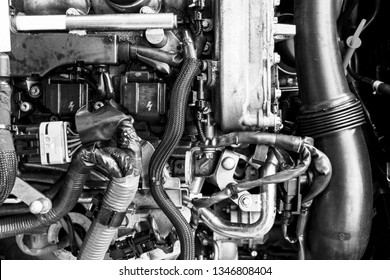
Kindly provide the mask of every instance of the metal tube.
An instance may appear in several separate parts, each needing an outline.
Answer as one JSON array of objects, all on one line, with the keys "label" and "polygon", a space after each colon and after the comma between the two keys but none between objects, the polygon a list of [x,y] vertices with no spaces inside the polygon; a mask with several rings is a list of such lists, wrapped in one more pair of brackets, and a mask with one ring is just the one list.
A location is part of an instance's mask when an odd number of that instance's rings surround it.
[{"label": "metal tube", "polygon": [[29,16],[22,16],[18,15],[14,17],[14,23],[17,31],[37,31],[60,30],[80,30],[101,31],[140,30],[153,29],[157,28],[166,29],[172,29],[177,28],[177,17],[172,13],[159,13],[157,14],[122,14],[100,15],[73,16],[59,15]]},{"label": "metal tube", "polygon": [[[308,227],[306,254],[308,259],[360,259],[365,251],[369,238],[372,215],[372,203],[373,197],[370,160],[360,121],[361,110],[356,113],[350,113],[358,104],[349,89],[342,65],[338,39],[336,22],[340,9],[341,0],[331,0],[327,1],[319,0],[295,0],[295,20],[297,28],[297,34],[295,38],[295,46],[297,61],[297,71],[302,102],[302,119],[301,126],[304,134],[315,137],[315,145],[328,156],[333,167],[333,173],[329,185],[314,201]],[[339,117],[345,123],[341,126],[337,125]]]},{"label": "metal tube", "polygon": [[[211,210],[207,208],[201,208],[197,210],[201,219],[205,224],[207,226],[215,232],[220,234],[226,237],[242,239],[255,238],[260,238],[269,232],[274,223],[276,212],[276,184],[270,184],[265,187],[261,187],[261,193],[262,208],[260,217],[255,223],[251,224],[234,223],[226,221],[217,215]],[[262,176],[267,176],[275,174],[277,170],[277,159],[272,151],[267,158],[267,162],[264,167]]]}]

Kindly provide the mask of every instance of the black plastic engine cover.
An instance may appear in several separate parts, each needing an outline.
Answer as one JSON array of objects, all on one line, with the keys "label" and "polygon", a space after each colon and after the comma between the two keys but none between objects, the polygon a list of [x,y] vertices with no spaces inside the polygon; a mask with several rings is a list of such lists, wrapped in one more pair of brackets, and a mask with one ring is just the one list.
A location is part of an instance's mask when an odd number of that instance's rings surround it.
[{"label": "black plastic engine cover", "polygon": [[137,120],[144,121],[152,123],[157,123],[161,121],[161,115],[165,115],[166,87],[164,83],[127,83],[122,85],[121,103],[124,107],[128,109],[129,113]]}]

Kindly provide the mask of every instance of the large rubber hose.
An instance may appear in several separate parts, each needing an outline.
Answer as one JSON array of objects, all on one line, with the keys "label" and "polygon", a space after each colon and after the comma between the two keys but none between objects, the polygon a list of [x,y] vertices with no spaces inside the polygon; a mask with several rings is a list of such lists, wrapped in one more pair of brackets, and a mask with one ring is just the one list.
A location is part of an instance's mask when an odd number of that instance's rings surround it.
[{"label": "large rubber hose", "polygon": [[[142,170],[141,151],[141,146],[137,135],[131,123],[125,120],[119,127],[119,140],[120,146],[123,150],[112,148],[108,148],[102,149],[116,161],[114,162],[102,161],[97,158],[96,164],[100,167],[106,170],[110,170],[111,180],[104,195],[98,215],[94,218],[91,226],[86,235],[78,256],[78,260],[102,260],[104,257],[126,212],[128,207],[133,200],[138,189],[140,175]],[[107,221],[107,216],[111,216],[115,217],[116,214],[119,218],[115,222]],[[121,172],[114,172],[119,169]],[[113,169],[114,165],[118,167]]]},{"label": "large rubber hose", "polygon": [[193,232],[187,221],[168,196],[163,186],[163,170],[169,158],[178,144],[183,135],[185,123],[185,116],[190,90],[194,79],[199,72],[200,62],[196,57],[196,55],[192,40],[187,40],[185,49],[185,59],[179,75],[176,81],[171,94],[170,111],[167,126],[161,142],[154,153],[150,162],[149,171],[149,176],[151,183],[151,192],[154,199],[172,223],[176,230],[180,239],[181,253],[180,258],[185,259],[194,259],[195,253],[195,248]]},{"label": "large rubber hose", "polygon": [[4,217],[0,219],[0,239],[32,231],[42,226],[47,226],[60,220],[65,215],[73,209],[83,189],[86,180],[90,172],[92,166],[89,162],[90,152],[83,148],[75,155],[64,178],[61,181],[62,186],[59,192],[54,199],[52,209],[47,214],[39,215],[28,214],[16,216]]},{"label": "large rubber hose", "polygon": [[373,195],[372,188],[370,160],[361,126],[364,122],[364,116],[360,104],[350,91],[344,73],[339,47],[336,23],[342,0],[295,0],[295,16],[297,31],[295,38],[295,46],[297,66],[297,71],[302,102],[302,114],[300,118],[300,123],[303,134],[315,138],[315,145],[329,157],[333,168],[333,173],[331,181],[325,191],[314,200],[308,227],[307,257],[313,259],[358,259],[362,257],[368,242],[371,224]]},{"label": "large rubber hose", "polygon": [[[10,216],[17,215],[27,214],[31,213],[28,205],[24,203],[19,203],[15,204],[4,204],[0,206],[0,217]],[[43,193],[48,199],[53,200],[56,195],[61,187],[59,183],[57,183],[51,188]],[[63,178],[65,174],[57,181],[62,182]]]},{"label": "large rubber hose", "polygon": [[[118,226],[103,225],[98,218],[95,218],[85,238],[78,257],[79,260],[103,260],[106,253],[116,233]],[[130,204],[133,200],[138,188],[139,179],[139,175],[135,176],[131,175],[123,178],[116,178],[111,181],[104,196],[102,203],[102,206],[114,213],[121,213],[125,212]]]},{"label": "large rubber hose", "polygon": [[[12,89],[8,82],[7,78],[1,77],[7,73],[2,73],[4,69],[8,66],[0,65],[0,138],[0,206],[5,201],[11,192],[15,182],[17,167],[17,160],[12,135],[10,131],[11,123],[11,103]],[[3,64],[8,62],[8,57],[5,58],[3,54],[0,54],[0,64]]]}]

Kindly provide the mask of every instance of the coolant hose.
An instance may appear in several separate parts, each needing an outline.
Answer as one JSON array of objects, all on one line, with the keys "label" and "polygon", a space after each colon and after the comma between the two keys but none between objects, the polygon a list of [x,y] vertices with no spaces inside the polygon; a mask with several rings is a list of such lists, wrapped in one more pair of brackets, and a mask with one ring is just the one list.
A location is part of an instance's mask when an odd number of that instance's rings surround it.
[{"label": "coolant hose", "polygon": [[17,161],[13,139],[10,129],[11,129],[11,103],[12,89],[8,81],[9,69],[9,60],[7,55],[0,53],[0,205],[5,201],[11,192],[15,182],[17,167]]},{"label": "coolant hose", "polygon": [[174,85],[171,95],[170,110],[167,126],[161,142],[152,156],[149,167],[149,177],[151,184],[151,192],[154,199],[172,223],[178,234],[180,241],[182,259],[194,259],[195,255],[195,242],[192,229],[182,214],[176,207],[168,196],[163,186],[163,170],[169,158],[178,144],[183,135],[185,123],[185,116],[190,90],[194,79],[199,72],[200,62],[196,57],[196,53],[192,41],[188,32],[185,32],[185,59],[179,75]]},{"label": "coolant hose", "polygon": [[341,54],[339,48],[336,22],[340,11],[341,0],[295,0],[295,17],[297,32],[295,39],[297,70],[302,106],[299,120],[302,134],[315,138],[315,146],[327,155],[333,168],[332,177],[327,188],[314,200],[308,224],[308,230],[305,256],[310,259],[360,259],[365,251],[369,238],[371,224],[373,201],[373,194],[370,161],[362,129],[364,121],[364,115],[360,103],[349,90],[342,63]]},{"label": "coolant hose", "polygon": [[60,182],[62,185],[60,190],[52,202],[52,209],[46,214],[37,215],[29,214],[14,216],[0,218],[0,239],[32,231],[42,226],[48,226],[60,220],[65,215],[73,209],[76,204],[78,199],[80,196],[84,186],[84,184],[90,172],[92,165],[89,160],[91,152],[84,148],[82,148],[73,158],[66,174]]},{"label": "coolant hose", "polygon": [[102,155],[107,154],[106,160],[102,160],[103,156],[98,155],[95,160],[96,165],[106,170],[112,178],[104,194],[101,204],[98,208],[98,213],[93,220],[92,224],[88,231],[81,248],[78,257],[79,260],[103,260],[108,249],[116,233],[117,229],[121,224],[126,214],[127,209],[133,200],[137,191],[142,167],[141,156],[141,146],[139,140],[131,123],[126,121],[119,126],[119,140],[121,149],[113,148],[103,148]]}]

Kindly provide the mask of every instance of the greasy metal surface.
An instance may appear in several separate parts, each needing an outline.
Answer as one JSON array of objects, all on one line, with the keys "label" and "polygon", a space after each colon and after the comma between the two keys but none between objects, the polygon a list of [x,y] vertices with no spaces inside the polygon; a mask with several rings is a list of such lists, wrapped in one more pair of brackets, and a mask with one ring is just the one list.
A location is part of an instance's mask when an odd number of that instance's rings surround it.
[{"label": "greasy metal surface", "polygon": [[117,64],[118,60],[117,56],[118,42],[117,36],[113,35],[101,36],[96,35],[80,36],[72,34],[29,34],[20,33],[11,35],[12,51],[9,55],[10,59],[11,76],[15,77],[35,75],[43,76],[56,67],[77,62],[82,62],[86,64]]},{"label": "greasy metal surface", "polygon": [[90,6],[90,0],[24,0],[23,7],[23,12],[27,15],[48,15],[61,14],[65,14],[69,8],[74,8],[80,11],[85,14],[89,13]]},{"label": "greasy metal surface", "polygon": [[266,127],[276,127],[280,121],[277,116],[271,113],[272,78],[271,69],[273,62],[273,54],[274,46],[272,29],[273,23],[273,1],[261,0],[236,1],[218,0],[220,16],[216,36],[219,40],[217,49],[220,60],[220,88],[217,97],[217,120],[224,132],[243,130],[253,127],[261,128]]}]

